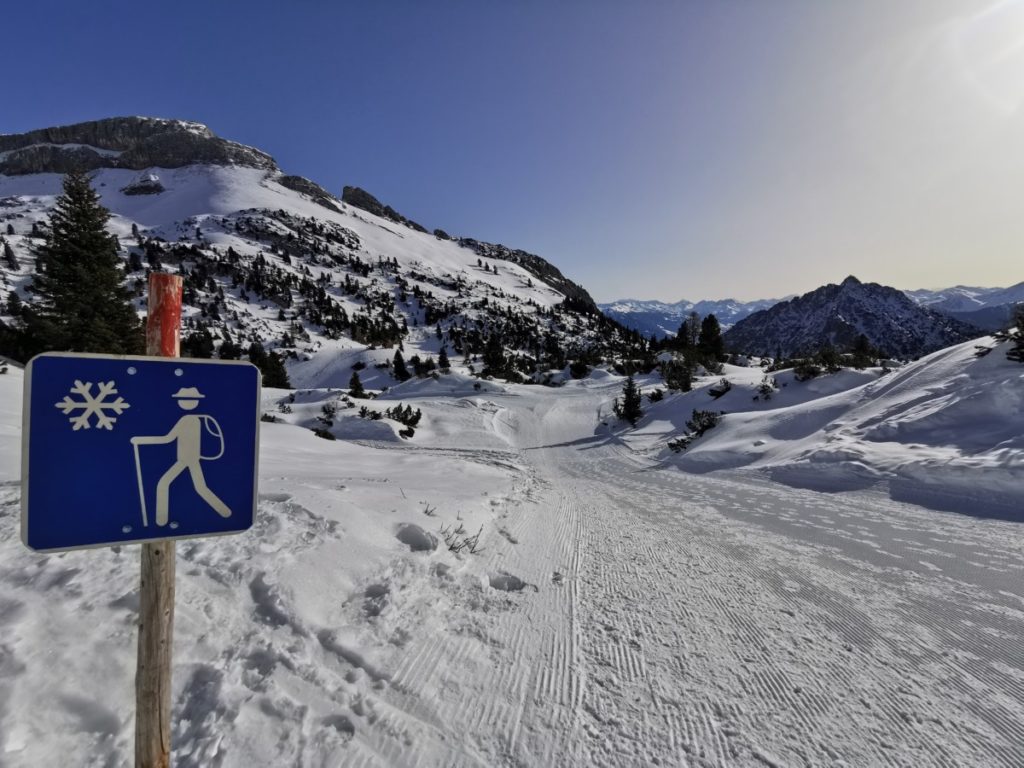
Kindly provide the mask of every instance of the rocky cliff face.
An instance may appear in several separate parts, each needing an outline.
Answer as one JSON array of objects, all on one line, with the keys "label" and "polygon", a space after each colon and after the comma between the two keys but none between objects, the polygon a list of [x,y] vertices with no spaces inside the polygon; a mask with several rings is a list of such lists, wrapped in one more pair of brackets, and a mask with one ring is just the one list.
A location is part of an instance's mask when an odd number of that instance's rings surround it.
[{"label": "rocky cliff face", "polygon": [[0,135],[0,174],[19,175],[38,173],[65,173],[72,170],[91,170],[99,168],[122,168],[140,170],[152,167],[175,168],[193,164],[232,165],[278,170],[272,157],[256,149],[220,138],[204,125],[185,121],[138,117],[121,117],[37,130],[22,134]]},{"label": "rocky cliff face", "polygon": [[344,186],[342,198],[343,202],[371,213],[377,216],[408,226],[416,231],[427,232],[425,228],[417,223],[403,216],[390,206],[384,204],[367,191],[355,186]]}]

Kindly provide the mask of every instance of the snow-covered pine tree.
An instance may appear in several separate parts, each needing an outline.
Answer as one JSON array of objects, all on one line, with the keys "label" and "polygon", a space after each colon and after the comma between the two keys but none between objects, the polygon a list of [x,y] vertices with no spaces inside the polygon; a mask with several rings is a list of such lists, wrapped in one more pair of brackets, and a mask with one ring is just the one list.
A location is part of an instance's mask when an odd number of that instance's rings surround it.
[{"label": "snow-covered pine tree", "polygon": [[633,427],[642,415],[642,394],[632,375],[629,375],[624,383],[621,400],[615,399],[614,411],[617,417],[629,421]]},{"label": "snow-covered pine tree", "polygon": [[48,350],[59,350],[121,354],[141,353],[143,349],[142,325],[130,301],[129,291],[123,285],[124,269],[113,237],[105,230],[110,213],[99,202],[98,197],[85,173],[69,173],[64,179],[62,195],[58,198],[42,243],[35,246],[37,269],[31,290],[39,298],[26,314],[26,350],[31,354]]},{"label": "snow-covered pine tree", "polygon": [[393,361],[392,372],[394,377],[400,382],[408,381],[407,380],[412,377],[408,370],[401,352],[396,350]]},{"label": "snow-covered pine tree", "polygon": [[359,376],[358,371],[353,371],[349,384],[349,395],[354,398],[359,398],[361,399],[367,397],[366,392]]}]

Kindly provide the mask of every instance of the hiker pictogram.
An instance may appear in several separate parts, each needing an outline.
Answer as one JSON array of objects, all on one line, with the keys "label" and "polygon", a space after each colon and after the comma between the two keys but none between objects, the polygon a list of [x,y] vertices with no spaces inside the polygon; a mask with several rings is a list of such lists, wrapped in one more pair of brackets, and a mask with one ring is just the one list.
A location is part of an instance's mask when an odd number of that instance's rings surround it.
[{"label": "hiker pictogram", "polygon": [[[156,489],[156,501],[155,520],[157,526],[166,526],[169,521],[169,502],[171,485],[183,472],[188,471],[195,490],[199,496],[223,518],[231,517],[232,511],[208,486],[202,468],[202,461],[216,461],[224,455],[225,449],[224,435],[220,425],[214,417],[207,414],[185,413],[166,435],[132,437],[131,442],[134,447],[140,501],[144,526],[148,526],[145,490],[139,446],[176,443],[176,462],[160,476]],[[183,387],[171,396],[183,411],[194,411],[205,397],[196,387]],[[217,445],[217,449],[208,455],[203,453],[203,437],[209,435]]]}]

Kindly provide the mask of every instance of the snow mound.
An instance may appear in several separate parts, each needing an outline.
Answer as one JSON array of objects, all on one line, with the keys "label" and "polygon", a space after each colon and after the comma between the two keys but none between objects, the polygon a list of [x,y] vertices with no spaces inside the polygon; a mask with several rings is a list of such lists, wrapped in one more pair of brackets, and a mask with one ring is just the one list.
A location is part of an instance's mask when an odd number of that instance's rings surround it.
[{"label": "snow mound", "polygon": [[[632,444],[658,454],[660,459],[687,471],[700,472],[745,467],[767,471],[774,479],[800,487],[831,492],[884,486],[893,497],[944,511],[1024,520],[1024,366],[1006,359],[1007,344],[990,337],[979,341],[993,352],[978,358],[975,340],[938,351],[895,372],[846,370],[800,383],[790,370],[771,375],[726,366],[725,378],[734,386],[717,400],[708,395],[717,380],[713,378],[689,394],[672,396],[649,408]],[[665,447],[667,440],[684,433],[693,409],[724,412],[721,423],[677,455]],[[777,386],[766,398],[758,387],[766,380]]]}]

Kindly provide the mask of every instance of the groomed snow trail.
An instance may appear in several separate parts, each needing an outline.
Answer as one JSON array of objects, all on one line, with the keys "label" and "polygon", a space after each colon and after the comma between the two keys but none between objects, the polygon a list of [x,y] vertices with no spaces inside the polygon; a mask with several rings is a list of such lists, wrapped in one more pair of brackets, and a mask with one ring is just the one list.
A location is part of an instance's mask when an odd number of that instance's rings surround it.
[{"label": "groomed snow trail", "polygon": [[865,494],[829,495],[787,488],[747,474],[692,475],[658,468],[632,455],[610,431],[590,438],[596,423],[593,396],[566,388],[558,397],[538,398],[533,410],[502,411],[520,462],[532,467],[532,491],[504,513],[504,536],[490,539],[486,570],[492,577],[510,573],[526,586],[508,594],[485,586],[475,607],[452,607],[451,625],[465,625],[461,612],[474,614],[474,630],[448,642],[432,634],[380,697],[406,712],[436,698],[422,713],[436,725],[428,742],[414,740],[405,751],[385,753],[392,764],[435,765],[439,747],[448,744],[447,765],[751,765],[1020,766],[1024,748],[1024,599],[1020,533],[1013,525],[934,512]]}]

